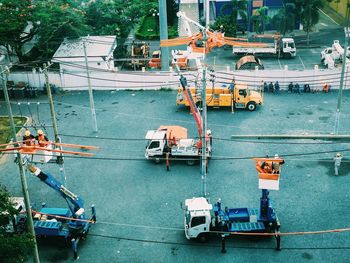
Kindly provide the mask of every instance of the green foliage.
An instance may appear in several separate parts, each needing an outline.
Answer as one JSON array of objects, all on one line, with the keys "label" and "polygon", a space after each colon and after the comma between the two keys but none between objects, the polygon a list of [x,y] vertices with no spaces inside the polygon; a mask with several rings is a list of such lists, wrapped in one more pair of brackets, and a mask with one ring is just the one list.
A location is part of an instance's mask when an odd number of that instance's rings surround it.
[{"label": "green foliage", "polygon": [[42,0],[40,1],[36,1],[37,7],[35,14],[36,21],[41,21],[37,31],[38,35],[38,42],[36,45],[37,50],[42,54],[42,58],[49,59],[57,49],[65,37],[70,37],[74,38],[91,33],[91,31],[85,20],[85,11],[82,10],[80,6],[80,2],[75,0]]},{"label": "green foliage", "polygon": [[8,222],[8,218],[11,218],[15,215],[19,213],[13,206],[9,199],[10,195],[6,188],[0,185],[0,254],[2,259],[6,259],[6,262],[12,263],[18,262],[22,262],[26,260],[30,254],[33,248],[33,237],[28,234],[24,234],[8,233],[4,230]]},{"label": "green foliage", "polygon": [[[135,34],[138,39],[149,40],[159,39],[160,35],[159,28],[159,17],[157,16],[146,16],[141,19],[135,33]],[[172,38],[176,37],[178,33],[177,30],[177,24],[168,27],[168,38]]]},{"label": "green foliage", "polygon": [[278,13],[271,19],[271,22],[275,25],[276,25],[281,34],[283,35],[294,30],[295,20],[296,15],[295,12],[295,4],[291,3],[286,3],[284,7],[285,8],[280,9]]},{"label": "green foliage", "polygon": [[1,23],[0,30],[0,45],[3,45],[9,49],[9,46],[12,46],[15,50],[20,60],[22,60],[22,46],[33,38],[36,32],[37,25],[33,16],[33,12],[35,11],[35,6],[31,0],[0,0],[0,19]]},{"label": "green foliage", "polygon": [[213,30],[215,30],[225,32],[225,36],[229,36],[232,37],[236,36],[237,32],[236,24],[232,23],[231,16],[229,15],[225,15],[227,16],[221,16],[216,19],[215,23],[211,26]]},{"label": "green foliage", "polygon": [[[238,16],[240,16],[242,20],[246,20],[247,16],[247,0],[231,0],[231,3],[227,4],[224,5],[221,10],[222,14],[226,9],[232,10],[230,15],[226,18],[224,18],[225,24],[230,23],[234,24],[233,25],[233,26],[228,27],[227,25],[227,30],[228,30],[233,37],[236,37],[237,33],[238,26],[237,22],[238,20]],[[232,30],[232,34],[231,34],[231,30]],[[226,30],[227,34],[229,34]]]},{"label": "green foliage", "polygon": [[259,34],[262,33],[264,33],[265,28],[265,24],[270,20],[270,17],[267,15],[268,7],[264,6],[255,10],[254,14],[252,16],[252,20],[254,28],[254,31]]}]

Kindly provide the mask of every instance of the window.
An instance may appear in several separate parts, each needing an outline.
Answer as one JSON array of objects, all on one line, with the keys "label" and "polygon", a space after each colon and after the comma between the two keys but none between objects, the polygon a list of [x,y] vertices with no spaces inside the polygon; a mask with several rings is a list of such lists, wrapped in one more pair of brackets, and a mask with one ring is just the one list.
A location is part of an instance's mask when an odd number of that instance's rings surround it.
[{"label": "window", "polygon": [[160,142],[158,141],[152,141],[149,146],[148,149],[150,149],[159,148],[160,144]]},{"label": "window", "polygon": [[97,62],[97,65],[100,66],[102,64],[99,62]]},{"label": "window", "polygon": [[239,90],[239,95],[240,95],[245,97],[247,94],[246,90],[242,89],[244,90]]},{"label": "window", "polygon": [[191,223],[191,227],[193,227],[203,224],[205,224],[206,220],[204,216],[199,216],[201,217],[193,217]]}]

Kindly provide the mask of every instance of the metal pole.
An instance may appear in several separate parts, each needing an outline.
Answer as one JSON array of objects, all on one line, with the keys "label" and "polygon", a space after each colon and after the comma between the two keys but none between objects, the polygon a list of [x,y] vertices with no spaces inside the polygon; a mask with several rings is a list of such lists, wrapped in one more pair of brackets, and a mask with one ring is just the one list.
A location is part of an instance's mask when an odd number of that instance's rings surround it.
[{"label": "metal pole", "polygon": [[58,129],[56,116],[55,111],[52,94],[48,76],[48,68],[51,66],[50,61],[47,66],[45,62],[43,65],[43,71],[45,78],[45,84],[48,97],[49,101],[51,117],[53,126],[55,141],[57,143],[59,143]]},{"label": "metal pole", "polygon": [[209,26],[209,19],[210,11],[209,13],[210,9],[210,0],[204,0],[205,2],[205,27],[208,28]]},{"label": "metal pole", "polygon": [[86,71],[88,83],[88,87],[90,104],[91,113],[95,132],[98,132],[97,122],[95,108],[94,104],[93,93],[90,78],[88,63],[86,48],[86,41],[84,38],[83,42],[83,46],[85,59]]},{"label": "metal pole", "polygon": [[[160,40],[164,40],[168,39],[168,32],[167,17],[167,13],[166,0],[159,0],[159,20],[160,36]],[[161,47],[161,68],[164,72],[169,70],[169,48],[167,47]]]},{"label": "metal pole", "polygon": [[[24,168],[21,153],[17,152],[18,165],[23,193],[27,219],[28,221],[28,229],[30,233],[33,237],[33,242],[34,248],[33,253],[35,263],[39,263],[40,262],[37,244],[35,234],[32,215],[31,212],[30,201],[27,184],[25,176],[25,172]],[[17,141],[16,134],[15,125],[14,121],[8,93],[7,86],[7,75],[10,71],[6,68],[5,73],[1,72],[2,76],[4,91],[4,95],[7,106],[9,117],[10,124],[12,132],[13,140],[15,142]],[[2,66],[1,69],[2,72]]]},{"label": "metal pole", "polygon": [[203,84],[202,99],[202,139],[201,137],[202,143],[202,150],[201,167],[202,181],[202,185],[203,197],[207,197],[206,176],[207,169],[206,154],[206,132],[207,134],[206,127],[206,99],[206,67],[204,67],[203,70],[202,80]]},{"label": "metal pole", "polygon": [[350,32],[349,26],[344,28],[345,36],[345,42],[343,55],[342,62],[342,68],[340,82],[338,95],[337,108],[336,113],[334,130],[334,134],[338,134],[339,129],[340,117],[340,113],[342,97],[342,93],[344,82],[344,76],[345,72],[346,62],[347,57],[346,56],[347,52],[348,40]]}]

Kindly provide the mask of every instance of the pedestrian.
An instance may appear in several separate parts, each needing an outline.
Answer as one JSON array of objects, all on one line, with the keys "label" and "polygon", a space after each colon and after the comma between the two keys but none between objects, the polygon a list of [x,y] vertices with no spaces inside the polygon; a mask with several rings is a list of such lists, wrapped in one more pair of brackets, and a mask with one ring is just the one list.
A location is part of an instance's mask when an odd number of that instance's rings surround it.
[{"label": "pedestrian", "polygon": [[231,93],[233,93],[235,88],[235,77],[233,77],[231,82],[229,86],[229,89]]},{"label": "pedestrian", "polygon": [[[281,163],[280,161],[276,162],[272,162],[272,173],[276,174],[280,174],[280,169],[282,164],[283,165],[285,163],[283,159],[282,159]],[[278,154],[275,154],[274,159],[281,159]]]},{"label": "pedestrian", "polygon": [[308,84],[304,84],[304,93],[310,93],[311,91],[310,85]]},{"label": "pedestrian", "polygon": [[22,140],[23,140],[23,144],[27,146],[33,146],[35,141],[35,137],[33,136],[29,130],[26,130]]},{"label": "pedestrian", "polygon": [[269,87],[269,92],[275,93],[274,92],[274,86],[272,82],[270,82]]},{"label": "pedestrian", "polygon": [[299,94],[300,94],[300,87],[298,83],[296,83],[294,89],[295,87],[295,92]]},{"label": "pedestrian", "polygon": [[343,157],[342,157],[341,153],[337,153],[335,157],[334,158],[334,166],[335,176],[338,176],[341,163],[341,161]]},{"label": "pedestrian", "polygon": [[274,85],[274,89],[276,93],[279,93],[280,88],[279,83],[277,80]]},{"label": "pedestrian", "polygon": [[40,128],[37,132],[39,134],[36,137],[36,139],[40,147],[45,147],[47,146],[49,141],[45,134],[44,133]]},{"label": "pedestrian", "polygon": [[324,93],[328,93],[330,89],[330,85],[329,84],[325,84],[323,87],[323,91]]},{"label": "pedestrian", "polygon": [[265,81],[263,85],[264,89],[264,92],[268,92],[268,86],[266,82]]},{"label": "pedestrian", "polygon": [[293,92],[293,88],[294,88],[293,82],[290,82],[289,86],[288,84],[288,92],[292,93]]}]

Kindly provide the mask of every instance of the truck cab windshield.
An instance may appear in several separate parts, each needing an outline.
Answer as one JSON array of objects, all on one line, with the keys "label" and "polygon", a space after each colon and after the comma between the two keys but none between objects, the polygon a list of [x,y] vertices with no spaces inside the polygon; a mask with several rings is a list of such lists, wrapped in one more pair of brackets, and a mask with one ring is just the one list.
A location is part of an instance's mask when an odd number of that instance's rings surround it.
[{"label": "truck cab windshield", "polygon": [[203,224],[205,224],[205,216],[196,216],[198,217],[193,217],[191,221],[191,227],[193,227]]},{"label": "truck cab windshield", "polygon": [[161,147],[160,146],[160,142],[158,141],[152,141],[148,147],[148,149],[153,149]]}]

